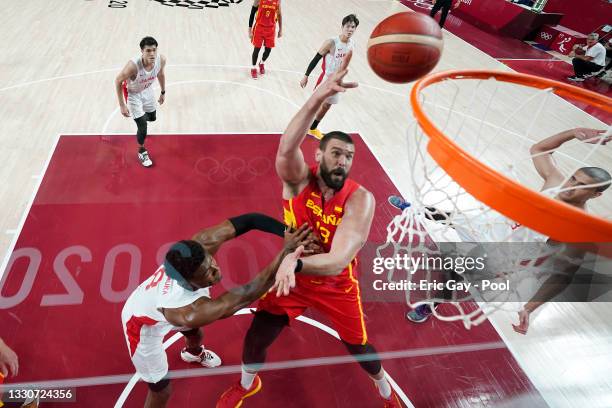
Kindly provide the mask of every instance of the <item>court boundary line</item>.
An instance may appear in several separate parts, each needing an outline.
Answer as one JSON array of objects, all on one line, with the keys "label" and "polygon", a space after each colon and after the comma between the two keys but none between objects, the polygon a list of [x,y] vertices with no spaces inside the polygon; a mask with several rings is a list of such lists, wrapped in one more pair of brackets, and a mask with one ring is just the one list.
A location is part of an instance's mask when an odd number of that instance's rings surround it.
[{"label": "court boundary line", "polygon": [[36,177],[38,179],[33,192],[21,216],[18,226],[14,229],[5,231],[6,235],[12,233],[13,237],[4,256],[2,263],[0,266],[0,283],[7,271],[9,262],[27,219],[39,190],[45,175],[46,174],[52,158],[57,148],[57,146],[61,137],[61,134],[57,134],[56,138],[41,171],[38,175],[32,175],[32,178]]}]

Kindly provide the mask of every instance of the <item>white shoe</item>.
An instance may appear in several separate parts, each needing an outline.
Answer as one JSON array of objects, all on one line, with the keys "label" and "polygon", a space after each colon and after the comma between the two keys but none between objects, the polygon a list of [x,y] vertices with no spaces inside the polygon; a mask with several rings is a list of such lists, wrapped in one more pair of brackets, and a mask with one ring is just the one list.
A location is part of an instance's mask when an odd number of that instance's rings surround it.
[{"label": "white shoe", "polygon": [[144,150],[144,151],[138,153],[138,157],[141,163],[144,167],[151,167],[153,164],[152,160],[150,158],[148,151]]},{"label": "white shoe", "polygon": [[222,362],[219,356],[215,353],[210,350],[205,349],[202,345],[202,352],[197,356],[190,353],[184,348],[181,351],[180,355],[182,360],[189,363],[198,363],[207,368],[212,368],[220,366]]}]

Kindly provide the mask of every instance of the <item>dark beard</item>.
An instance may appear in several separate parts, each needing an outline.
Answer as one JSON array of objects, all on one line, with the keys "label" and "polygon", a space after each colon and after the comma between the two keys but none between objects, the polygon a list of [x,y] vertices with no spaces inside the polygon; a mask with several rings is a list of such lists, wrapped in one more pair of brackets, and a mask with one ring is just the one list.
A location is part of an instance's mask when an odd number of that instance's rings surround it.
[{"label": "dark beard", "polygon": [[[320,173],[321,177],[326,185],[333,190],[338,191],[342,189],[344,185],[345,181],[347,177],[347,174],[344,169],[340,168],[330,171],[327,167],[324,161],[321,161],[320,168]],[[334,180],[331,175],[340,175],[343,177],[339,180]]]}]

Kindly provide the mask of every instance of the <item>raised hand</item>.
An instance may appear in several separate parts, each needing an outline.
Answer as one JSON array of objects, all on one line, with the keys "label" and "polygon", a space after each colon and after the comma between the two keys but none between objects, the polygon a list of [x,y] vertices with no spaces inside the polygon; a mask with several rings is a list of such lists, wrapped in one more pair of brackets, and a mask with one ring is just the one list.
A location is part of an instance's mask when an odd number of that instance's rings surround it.
[{"label": "raised hand", "polygon": [[[575,138],[586,143],[595,144],[600,144],[604,145],[612,139],[612,135],[605,136],[606,131],[602,130],[586,128],[575,128],[574,133]],[[602,141],[601,139],[605,139]]]},{"label": "raised hand", "polygon": [[342,92],[346,92],[347,89],[354,88],[359,85],[355,82],[343,82],[344,77],[348,74],[348,66],[352,57],[352,50],[345,56],[339,69],[318,87],[315,94],[324,99],[337,93]]},{"label": "raised hand", "polygon": [[295,270],[297,263],[297,261],[304,251],[304,246],[299,246],[296,250],[284,258],[276,273],[274,285],[270,288],[269,292],[276,290],[276,296],[287,295],[290,293],[290,289],[295,287]]}]

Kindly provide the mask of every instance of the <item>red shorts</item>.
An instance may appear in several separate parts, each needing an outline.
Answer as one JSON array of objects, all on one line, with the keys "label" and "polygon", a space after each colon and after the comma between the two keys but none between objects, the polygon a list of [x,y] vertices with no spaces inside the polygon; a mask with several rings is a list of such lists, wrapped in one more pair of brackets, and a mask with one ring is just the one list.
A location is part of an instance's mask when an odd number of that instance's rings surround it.
[{"label": "red shorts", "polygon": [[341,339],[348,343],[365,345],[367,341],[367,334],[365,325],[358,281],[354,279],[347,278],[328,279],[312,275],[297,275],[296,280],[296,286],[288,296],[276,297],[276,293],[270,293],[261,298],[257,311],[263,310],[273,314],[281,315],[286,314],[291,319],[295,318],[302,314],[308,307],[312,307],[323,313],[331,322],[332,327],[337,331]]},{"label": "red shorts", "polygon": [[267,48],[272,48],[275,46],[276,28],[275,26],[273,27],[257,27],[254,29],[252,41],[253,46],[257,48],[261,48],[263,44]]}]

